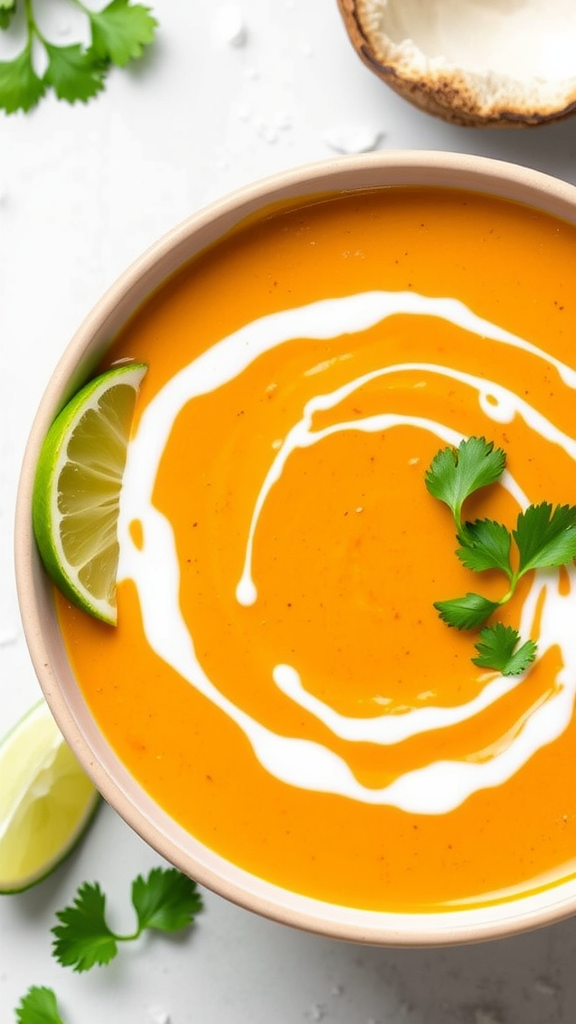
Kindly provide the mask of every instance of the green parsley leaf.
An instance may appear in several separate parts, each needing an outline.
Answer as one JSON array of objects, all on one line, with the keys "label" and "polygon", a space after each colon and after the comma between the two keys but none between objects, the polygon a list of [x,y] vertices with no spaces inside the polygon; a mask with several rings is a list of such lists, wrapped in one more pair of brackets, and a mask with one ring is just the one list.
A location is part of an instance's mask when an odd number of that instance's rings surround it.
[{"label": "green parsley leaf", "polygon": [[478,656],[472,659],[473,663],[480,667],[493,669],[506,676],[511,675],[518,675],[524,672],[533,661],[536,655],[537,647],[535,641],[529,640],[518,647],[521,639],[520,634],[510,626],[504,626],[501,622],[482,628],[479,640],[475,645]]},{"label": "green parsley leaf", "polygon": [[31,986],[16,1009],[16,1016],[17,1024],[64,1024],[59,1014],[55,993],[49,988],[41,986]]},{"label": "green parsley leaf", "polygon": [[464,597],[435,602],[434,607],[438,610],[440,617],[446,624],[459,630],[470,630],[478,627],[499,607],[499,603],[490,600],[479,594],[468,592]]},{"label": "green parsley leaf", "polygon": [[202,909],[202,898],[197,889],[196,883],[175,869],[153,868],[146,880],[139,875],[132,884],[132,901],[137,914],[139,930],[155,929],[167,932],[177,931],[192,923],[196,914]]},{"label": "green parsley leaf", "polygon": [[84,883],[79,889],[72,905],[57,913],[56,917],[62,923],[52,929],[55,939],[53,946],[53,954],[63,966],[72,966],[74,970],[81,972],[89,969],[96,964],[106,964],[117,955],[117,938],[107,925],[105,918],[105,908],[106,898],[98,884]]},{"label": "green parsley leaf", "polygon": [[510,561],[511,535],[509,531],[504,525],[488,519],[464,524],[459,538],[464,544],[456,552],[457,556],[465,567],[477,572],[493,569],[498,569],[504,572],[511,579],[512,571]]},{"label": "green parsley leaf", "polygon": [[426,474],[425,480],[427,488],[431,495],[444,502],[451,509],[459,534],[462,528],[461,515],[462,506],[467,497],[480,488],[496,482],[504,472],[506,457],[503,449],[494,449],[494,442],[487,442],[485,438],[471,437],[461,441],[457,449],[449,447],[438,452],[434,458]]},{"label": "green parsley leaf", "polygon": [[36,73],[32,64],[31,45],[27,45],[19,55],[10,61],[0,62],[0,108],[9,114],[21,110],[26,112],[36,105],[46,90],[46,84]]},{"label": "green parsley leaf", "polygon": [[152,16],[149,8],[139,4],[130,4],[129,0],[113,0],[102,11],[96,12],[85,9],[90,20],[92,36],[91,54],[99,60],[110,60],[118,66],[125,66],[129,61],[142,55],[144,47],[152,42],[157,22]]},{"label": "green parsley leaf", "polygon": [[559,566],[570,563],[576,556],[576,507],[567,505],[557,506],[554,510],[551,504],[544,502],[538,505],[532,505],[519,515],[516,528],[513,532],[520,556],[518,577],[532,569]]},{"label": "green parsley leaf", "polygon": [[73,103],[77,101],[85,102],[103,89],[106,69],[104,64],[89,55],[79,44],[57,47],[46,42],[45,46],[49,61],[45,76],[46,83],[52,86],[58,98]]}]

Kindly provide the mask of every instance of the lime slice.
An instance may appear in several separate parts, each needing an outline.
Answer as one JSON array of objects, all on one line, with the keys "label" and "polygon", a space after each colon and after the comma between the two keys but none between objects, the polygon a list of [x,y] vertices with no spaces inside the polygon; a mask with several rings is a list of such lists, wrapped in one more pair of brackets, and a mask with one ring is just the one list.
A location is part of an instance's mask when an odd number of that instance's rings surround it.
[{"label": "lime slice", "polygon": [[70,601],[92,615],[112,625],[116,623],[116,580],[119,552],[117,536],[119,501],[131,424],[138,390],[147,368],[143,363],[127,363],[112,369],[91,381],[76,394],[59,414],[48,432],[40,452],[34,485],[32,514],[35,537],[44,566],[56,585]]},{"label": "lime slice", "polygon": [[21,891],[35,884],[52,872],[77,844],[88,827],[101,798],[63,738],[45,702],[41,701],[21,719],[0,745],[0,893],[7,894]]}]

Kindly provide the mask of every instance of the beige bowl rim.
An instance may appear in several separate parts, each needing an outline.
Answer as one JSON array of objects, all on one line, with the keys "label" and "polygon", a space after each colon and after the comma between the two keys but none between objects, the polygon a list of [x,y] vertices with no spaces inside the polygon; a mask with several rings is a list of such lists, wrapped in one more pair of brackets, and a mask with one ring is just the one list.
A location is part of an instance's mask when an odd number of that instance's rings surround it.
[{"label": "beige bowl rim", "polygon": [[267,205],[286,198],[304,197],[324,192],[399,185],[430,185],[479,191],[516,200],[576,223],[576,187],[526,167],[482,157],[442,152],[416,151],[387,151],[347,157],[337,157],[288,170],[243,187],[197,211],[156,242],[120,276],[91,311],[66,348],[47,385],[32,426],[23,461],[16,505],[15,558],[18,596],[26,640],[41,688],[61,731],[106,800],[145,841],[169,861],[202,884],[240,906],[281,923],[330,937],[385,946],[436,946],[498,938],[555,922],[576,914],[576,878],[537,893],[482,908],[426,913],[383,913],[336,906],[286,891],[238,868],[198,842],[158,808],[118,760],[92,720],[70,670],[58,629],[50,588],[38,558],[31,527],[31,497],[37,454],[46,432],[58,410],[93,370],[112,338],[129,316],[179,265],[230,230],[235,224]]}]

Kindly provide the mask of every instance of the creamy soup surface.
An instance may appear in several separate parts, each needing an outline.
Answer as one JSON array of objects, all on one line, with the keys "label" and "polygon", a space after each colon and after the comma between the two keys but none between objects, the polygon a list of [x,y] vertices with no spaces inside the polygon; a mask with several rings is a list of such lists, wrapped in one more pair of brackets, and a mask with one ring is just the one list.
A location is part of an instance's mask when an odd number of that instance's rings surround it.
[{"label": "creamy soup surface", "polygon": [[117,629],[102,626],[56,597],[62,630],[85,699],[117,754],[152,797],[199,840],[255,875],[299,893],[354,907],[401,911],[479,907],[550,886],[576,874],[576,571],[573,566],[527,576],[499,618],[538,641],[538,659],[523,677],[507,677],[473,666],[475,633],[455,631],[440,621],[432,602],[474,590],[498,599],[507,590],[502,575],[467,571],[455,556],[454,524],[447,508],[426,492],[424,474],[438,449],[477,434],[504,448],[509,460],[501,482],[480,492],[465,505],[466,518],[489,517],[513,526],[520,509],[541,501],[576,504],[576,227],[512,202],[456,190],[399,187],[317,198],[263,212],[188,264],[136,314],[111,347],[105,365],[131,357],[150,366],[139,397],[122,492]]}]

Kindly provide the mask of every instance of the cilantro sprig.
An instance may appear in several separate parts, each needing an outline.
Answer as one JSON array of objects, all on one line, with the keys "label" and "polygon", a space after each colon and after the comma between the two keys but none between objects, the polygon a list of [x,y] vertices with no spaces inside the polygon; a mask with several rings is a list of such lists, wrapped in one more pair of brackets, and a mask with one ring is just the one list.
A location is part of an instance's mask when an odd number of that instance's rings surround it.
[{"label": "cilantro sprig", "polygon": [[450,446],[437,452],[426,474],[425,483],[430,494],[447,505],[453,516],[458,544],[456,554],[463,566],[475,572],[499,570],[507,579],[507,591],[497,602],[473,591],[463,596],[435,602],[434,606],[445,623],[460,630],[472,630],[483,626],[476,645],[477,657],[472,659],[476,665],[497,670],[505,676],[523,673],[536,657],[537,645],[531,640],[522,643],[519,632],[500,623],[484,626],[488,619],[512,598],[522,577],[536,569],[557,567],[571,563],[576,556],[576,506],[564,505],[553,506],[548,502],[532,505],[518,514],[515,530],[510,531],[504,524],[488,519],[480,519],[470,522],[462,519],[465,500],[481,488],[497,482],[503,474],[506,463],[506,454],[484,438],[472,437],[462,440],[457,449]]},{"label": "cilantro sprig", "polygon": [[[112,64],[123,67],[131,60],[139,58],[153,40],[157,24],[148,7],[126,0],[113,0],[100,11],[93,11],[80,0],[67,0],[75,7],[79,9],[88,20],[91,42],[87,48],[78,43],[59,47],[45,36],[35,16],[34,0],[0,0],[0,29],[9,29],[16,11],[23,10],[25,22],[25,40],[22,50],[12,60],[0,61],[0,108],[9,114],[32,109],[51,87],[58,99],[71,103],[86,102],[104,89],[106,76]],[[41,76],[35,67],[34,52],[39,48],[44,51],[46,70]]]},{"label": "cilantro sprig", "polygon": [[[202,897],[195,882],[174,868],[165,869],[157,867],[152,869],[146,879],[139,875],[132,884],[131,897],[137,920],[136,928],[129,934],[120,935],[113,932],[106,921],[106,898],[98,883],[85,883],[78,888],[73,904],[55,914],[61,923],[52,929],[55,938],[52,951],[59,963],[80,972],[87,970],[96,964],[108,964],[118,953],[118,943],[135,940],[147,929],[169,932],[178,931],[192,924],[196,916],[203,908]],[[54,990],[45,986],[32,985],[21,999],[15,1011],[17,1024],[65,1024],[61,1016]]]},{"label": "cilantro sprig", "polygon": [[106,897],[98,883],[85,883],[79,887],[72,904],[55,914],[60,923],[53,928],[53,954],[60,964],[72,967],[75,971],[83,972],[94,966],[107,964],[117,955],[119,943],[136,940],[146,929],[172,933],[190,925],[202,908],[202,898],[195,883],[176,869],[153,868],[146,879],[139,875],[132,884],[131,899],[136,915],[136,928],[130,934],[117,934],[109,926],[106,919]]}]

